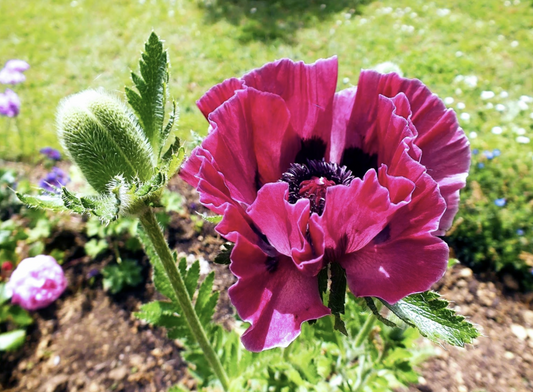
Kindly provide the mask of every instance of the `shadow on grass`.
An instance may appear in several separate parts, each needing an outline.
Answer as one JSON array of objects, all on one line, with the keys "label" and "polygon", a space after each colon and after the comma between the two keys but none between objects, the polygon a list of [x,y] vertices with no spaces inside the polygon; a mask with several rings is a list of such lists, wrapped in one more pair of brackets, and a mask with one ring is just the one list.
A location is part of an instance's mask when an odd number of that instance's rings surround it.
[{"label": "shadow on grass", "polygon": [[334,14],[343,11],[352,15],[360,13],[360,7],[374,0],[245,0],[197,0],[198,5],[206,11],[206,18],[208,23],[214,23],[223,19],[234,25],[239,26],[241,31],[238,37],[241,41],[247,42],[256,40],[261,41],[269,41],[280,40],[288,42],[294,41],[297,30],[305,27],[312,26],[316,23],[326,20]]}]

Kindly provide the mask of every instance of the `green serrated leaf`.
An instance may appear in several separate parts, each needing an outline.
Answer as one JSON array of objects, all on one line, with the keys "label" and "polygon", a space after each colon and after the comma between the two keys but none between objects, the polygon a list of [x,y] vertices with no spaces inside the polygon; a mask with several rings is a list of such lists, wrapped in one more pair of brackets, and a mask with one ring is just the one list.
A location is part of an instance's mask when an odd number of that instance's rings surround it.
[{"label": "green serrated leaf", "polygon": [[190,297],[192,298],[195,292],[198,285],[200,274],[200,265],[197,259],[189,268],[186,273],[187,274],[182,275],[184,278],[184,282]]},{"label": "green serrated leaf", "polygon": [[219,223],[222,221],[223,217],[222,215],[218,215],[210,216],[204,213],[198,212],[195,213],[201,217],[201,218],[210,223],[218,224]]},{"label": "green serrated leaf", "polygon": [[16,330],[0,334],[0,351],[9,351],[14,350],[21,346],[25,342],[26,331],[21,329],[20,330]]},{"label": "green serrated leaf", "polygon": [[81,201],[76,195],[69,191],[64,187],[63,186],[61,197],[63,201],[65,207],[69,209],[69,210],[77,213],[82,214],[86,212],[86,210]]},{"label": "green serrated leaf", "polygon": [[31,195],[24,195],[20,193],[16,192],[18,199],[28,207],[33,208],[43,209],[57,211],[66,211],[68,210],[65,206],[61,197],[61,196],[55,194]]},{"label": "green serrated leaf", "polygon": [[411,295],[403,299],[392,305],[382,300],[383,304],[401,319],[410,325],[414,326],[419,329],[420,333],[431,340],[438,343],[443,341],[455,346],[463,347],[464,344],[471,343],[479,334],[476,328],[461,315],[456,314],[454,310],[447,308],[449,302],[441,298],[439,294],[428,290],[427,292]]},{"label": "green serrated leaf", "polygon": [[223,248],[221,252],[217,255],[213,261],[218,264],[228,265],[231,263],[230,256],[232,251],[234,247],[234,244],[228,243],[227,243],[223,245]]},{"label": "green serrated leaf", "polygon": [[160,150],[161,144],[161,136],[163,132],[163,125],[165,112],[166,94],[167,85],[169,78],[167,53],[163,49],[163,43],[153,31],[145,45],[145,50],[139,63],[140,75],[132,73],[132,80],[138,91],[138,93],[126,87],[126,94],[128,101],[135,112],[147,138],[156,152]]},{"label": "green serrated leaf", "polygon": [[137,230],[138,230],[138,236],[153,267],[153,278],[154,284],[157,290],[163,295],[170,299],[173,303],[177,303],[177,299],[167,276],[162,265],[162,263],[153,246],[142,226],[139,226]]},{"label": "green serrated leaf", "polygon": [[177,308],[174,303],[161,301],[156,301],[141,305],[140,311],[134,313],[136,317],[155,325],[167,328],[173,328],[177,324],[181,324],[175,319],[178,319]]},{"label": "green serrated leaf", "polygon": [[[175,122],[178,116],[177,111],[177,105],[175,101],[172,101],[173,108],[166,126],[160,135],[160,139],[159,143],[160,147],[159,156],[161,156],[162,152],[162,150],[166,144],[167,140],[171,133]],[[168,152],[168,150],[165,154],[165,156]]]},{"label": "green serrated leaf", "polygon": [[370,297],[364,297],[364,299],[368,307],[372,312],[377,319],[386,325],[390,327],[397,327],[397,325],[393,322],[387,319],[381,315],[375,304],[373,299]]},{"label": "green serrated leaf", "polygon": [[107,194],[109,195],[89,196],[83,196],[79,198],[82,205],[86,210],[85,213],[91,213],[99,218],[103,221],[107,223],[115,220],[118,218],[120,207],[120,199],[114,194]]}]

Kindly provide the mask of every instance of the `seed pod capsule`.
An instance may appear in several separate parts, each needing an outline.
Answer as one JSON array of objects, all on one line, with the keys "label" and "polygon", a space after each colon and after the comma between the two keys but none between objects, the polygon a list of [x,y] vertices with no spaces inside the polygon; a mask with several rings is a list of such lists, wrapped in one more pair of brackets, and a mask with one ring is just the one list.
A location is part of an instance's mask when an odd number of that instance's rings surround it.
[{"label": "seed pod capsule", "polygon": [[61,103],[57,114],[58,136],[63,147],[69,156],[80,168],[90,185],[97,191],[103,193],[107,192],[111,180],[116,176],[120,176],[130,183],[139,181],[143,182],[148,180],[152,177],[154,170],[154,156],[153,151],[134,115],[125,104],[110,94],[98,90],[87,90],[66,98]]}]

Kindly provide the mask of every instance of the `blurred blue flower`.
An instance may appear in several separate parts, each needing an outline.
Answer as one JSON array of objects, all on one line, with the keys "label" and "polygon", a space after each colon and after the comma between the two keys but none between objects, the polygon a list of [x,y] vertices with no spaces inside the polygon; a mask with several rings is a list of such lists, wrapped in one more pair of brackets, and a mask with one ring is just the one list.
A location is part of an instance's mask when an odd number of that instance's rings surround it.
[{"label": "blurred blue flower", "polygon": [[17,94],[13,91],[7,88],[4,93],[0,93],[0,115],[11,117],[15,117],[19,114],[20,110],[21,103],[19,98]]},{"label": "blurred blue flower", "polygon": [[522,236],[525,234],[524,230],[522,229],[517,229],[516,232],[517,235]]},{"label": "blurred blue flower", "polygon": [[506,199],[504,198],[499,198],[494,201],[494,204],[499,207],[502,207],[506,205]]},{"label": "blurred blue flower", "polygon": [[483,153],[488,160],[490,160],[494,158],[494,156],[493,152],[486,150],[484,151],[483,152]]},{"label": "blurred blue flower", "polygon": [[477,155],[479,153],[479,149],[476,148],[472,150],[472,154],[475,155]]},{"label": "blurred blue flower", "polygon": [[22,60],[13,59],[6,62],[5,66],[0,70],[0,83],[5,84],[17,84],[25,81],[25,75],[22,73],[30,68],[29,64]]},{"label": "blurred blue flower", "polygon": [[480,170],[481,169],[485,167],[484,163],[481,162],[477,164],[477,166]]},{"label": "blurred blue flower", "polygon": [[493,156],[496,157],[500,156],[501,155],[501,151],[498,149],[494,149],[492,152]]},{"label": "blurred blue flower", "polygon": [[50,147],[45,147],[40,150],[40,153],[53,160],[57,160],[56,161],[61,159],[61,155],[59,151]]},{"label": "blurred blue flower", "polygon": [[61,187],[67,184],[70,180],[69,176],[62,170],[57,167],[53,167],[51,171],[43,178],[39,182],[39,187],[48,192],[55,193],[59,193]]}]

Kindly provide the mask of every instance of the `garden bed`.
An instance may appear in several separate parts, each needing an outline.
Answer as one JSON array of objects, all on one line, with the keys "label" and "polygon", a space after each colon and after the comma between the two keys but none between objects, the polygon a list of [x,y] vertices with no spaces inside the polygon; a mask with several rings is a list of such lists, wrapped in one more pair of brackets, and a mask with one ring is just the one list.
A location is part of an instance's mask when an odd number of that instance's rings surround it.
[{"label": "garden bed", "polygon": [[[61,241],[70,246],[69,257],[63,265],[70,283],[66,293],[53,305],[34,314],[36,322],[29,330],[26,344],[17,352],[1,354],[0,383],[2,389],[10,392],[35,391],[162,391],[180,381],[194,391],[196,383],[180,356],[181,347],[179,341],[170,341],[161,329],[154,328],[135,318],[133,314],[141,305],[156,297],[149,275],[149,265],[146,257],[139,253],[135,255],[142,265],[144,282],[136,288],[123,291],[114,296],[102,290],[101,277],[90,279],[91,272],[113,261],[111,256],[92,260],[79,249],[87,239],[72,229],[55,235],[53,241]],[[436,356],[422,365],[419,384],[411,387],[409,391],[528,391],[532,389],[533,371],[533,294],[522,294],[508,291],[504,285],[487,276],[475,276],[470,269],[456,264],[436,287],[444,297],[454,302],[456,309],[480,326],[483,335],[469,348],[435,347]],[[168,230],[171,246],[184,254],[208,260],[210,269],[216,270],[215,289],[222,289],[217,319],[229,326],[233,315],[225,289],[234,281],[227,268],[211,263],[224,241],[214,232],[212,224],[197,225],[190,218],[198,208],[198,198],[178,179],[173,179],[170,189],[183,193],[188,199],[181,213],[174,213]],[[428,341],[421,340],[421,345],[431,345]]]}]

